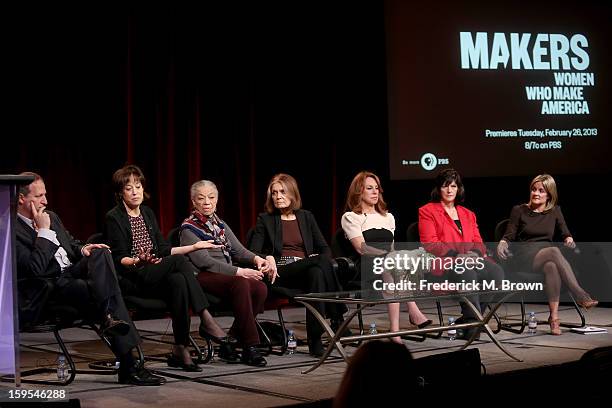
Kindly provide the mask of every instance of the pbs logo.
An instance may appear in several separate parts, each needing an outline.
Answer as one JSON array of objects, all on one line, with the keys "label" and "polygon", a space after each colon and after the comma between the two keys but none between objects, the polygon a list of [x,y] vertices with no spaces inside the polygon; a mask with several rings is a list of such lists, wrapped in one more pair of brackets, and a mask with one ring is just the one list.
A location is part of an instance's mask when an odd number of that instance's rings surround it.
[{"label": "pbs logo", "polygon": [[421,158],[420,163],[423,169],[429,171],[435,169],[438,163],[438,161],[435,155],[431,153],[425,153]]}]

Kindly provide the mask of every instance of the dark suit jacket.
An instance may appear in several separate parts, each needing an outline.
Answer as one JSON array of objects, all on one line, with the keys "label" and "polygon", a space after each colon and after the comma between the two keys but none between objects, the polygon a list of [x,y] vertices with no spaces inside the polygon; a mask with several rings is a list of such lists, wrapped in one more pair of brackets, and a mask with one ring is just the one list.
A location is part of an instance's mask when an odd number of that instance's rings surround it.
[{"label": "dark suit jacket", "polygon": [[[35,277],[39,277],[54,280],[60,275],[61,270],[59,264],[55,261],[55,256],[58,246],[45,238],[38,238],[37,233],[22,220],[17,217],[16,232],[16,245],[18,276],[19,279]],[[66,251],[70,260],[73,264],[82,258],[81,249],[83,244],[70,235],[57,215],[51,211],[47,211],[51,220],[51,230],[55,231],[59,242]]]},{"label": "dark suit jacket", "polygon": [[[58,246],[47,239],[37,237],[37,233],[21,219],[17,217],[15,232],[16,238],[16,249],[19,298],[19,316],[21,328],[36,323],[52,291],[61,271],[60,267],[55,258]],[[55,213],[48,211],[51,221],[51,229],[56,232],[57,239],[66,251],[70,260],[73,264],[82,258],[81,250],[82,244],[71,236]]]},{"label": "dark suit jacket", "polygon": [[[258,217],[254,233],[250,245],[250,249],[254,252],[261,254],[270,254],[277,258],[281,257],[283,246],[283,240],[280,214],[272,214],[262,213]],[[307,256],[314,254],[323,254],[331,256],[331,251],[321,232],[313,215],[310,211],[300,209],[295,212],[304,245],[305,252]]]},{"label": "dark suit jacket", "polygon": [[[106,214],[105,225],[105,237],[108,244],[110,246],[117,271],[126,271],[126,267],[121,264],[121,259],[125,257],[132,257],[132,247],[133,245],[131,227],[127,212],[123,203],[120,203]],[[171,250],[171,246],[163,236],[158,225],[154,212],[147,206],[141,205],[140,210],[143,217],[153,244],[153,248],[152,252],[159,258],[170,255]]]}]

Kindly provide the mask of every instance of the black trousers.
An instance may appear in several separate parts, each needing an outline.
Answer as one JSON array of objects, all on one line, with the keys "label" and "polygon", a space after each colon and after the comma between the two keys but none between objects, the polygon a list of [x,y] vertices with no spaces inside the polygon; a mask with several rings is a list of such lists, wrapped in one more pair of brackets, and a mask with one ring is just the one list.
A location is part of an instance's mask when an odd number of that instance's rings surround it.
[{"label": "black trousers", "polygon": [[101,321],[109,313],[116,317],[129,323],[131,327],[126,335],[108,337],[113,351],[117,356],[125,355],[141,341],[136,328],[131,320],[121,294],[112,257],[109,250],[103,249],[93,249],[89,257],[84,257],[76,263],[65,269],[55,284],[55,289],[52,295],[56,301],[80,309],[94,305]]},{"label": "black trousers", "polygon": [[[491,281],[495,281],[497,287],[500,288],[504,276],[504,272],[500,265],[484,257],[484,268],[481,270],[472,269],[466,270],[461,274],[450,271],[446,274],[448,281],[460,282],[464,280],[467,282],[481,282],[484,280]],[[468,298],[480,311],[482,313],[491,299],[482,299],[477,295],[473,295],[468,297]],[[469,319],[475,319],[476,316],[472,309],[464,302],[460,302],[461,310],[463,317]]]},{"label": "black trousers", "polygon": [[[330,257],[323,255],[317,255],[300,260],[283,266],[279,266],[278,271],[279,276],[274,284],[276,286],[301,290],[305,293],[333,292],[342,290],[340,286],[339,281],[333,270]],[[347,310],[346,305],[338,303],[321,303],[313,303],[313,305],[324,317],[335,319],[340,318]],[[307,309],[306,314],[306,322],[308,338],[317,338],[321,336],[323,330],[312,314]]]},{"label": "black trousers", "polygon": [[199,314],[205,309],[209,307],[209,303],[194,273],[198,270],[182,255],[172,255],[164,257],[159,264],[148,264],[138,270],[138,277],[135,283],[140,296],[163,299],[168,305],[172,319],[173,331],[176,345],[189,345],[189,337],[191,320],[190,315],[190,308],[194,313]]}]

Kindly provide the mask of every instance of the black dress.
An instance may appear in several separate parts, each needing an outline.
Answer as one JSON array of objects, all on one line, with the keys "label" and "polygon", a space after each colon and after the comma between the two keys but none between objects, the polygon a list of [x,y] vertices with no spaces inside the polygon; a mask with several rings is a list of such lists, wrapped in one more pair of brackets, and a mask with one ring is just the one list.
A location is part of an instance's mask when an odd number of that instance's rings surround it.
[{"label": "black dress", "polygon": [[533,211],[525,204],[513,207],[507,227],[503,239],[510,243],[510,250],[512,254],[511,262],[515,268],[519,268],[523,271],[532,271],[533,261],[538,252],[547,247],[557,246],[559,245],[554,243],[555,238],[562,241],[571,236],[562,213],[560,207],[556,206],[550,210],[542,213]]}]

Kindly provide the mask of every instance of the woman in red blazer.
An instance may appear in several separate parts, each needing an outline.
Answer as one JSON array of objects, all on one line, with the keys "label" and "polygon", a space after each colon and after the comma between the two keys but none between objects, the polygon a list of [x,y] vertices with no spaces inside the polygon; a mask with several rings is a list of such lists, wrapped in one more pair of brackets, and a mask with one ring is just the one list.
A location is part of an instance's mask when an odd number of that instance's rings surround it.
[{"label": "woman in red blazer", "polygon": [[[458,204],[463,201],[465,192],[460,174],[455,169],[445,169],[437,176],[435,186],[431,194],[432,201],[419,209],[419,229],[420,239],[427,251],[438,257],[443,258],[442,265],[447,265],[449,260],[458,265],[460,258],[473,258],[472,264],[477,266],[470,269],[466,268],[455,270],[443,270],[439,268],[433,270],[432,275],[443,276],[452,281],[480,282],[484,280],[494,280],[499,288],[503,276],[503,269],[486,255],[486,248],[481,237],[474,212]],[[473,311],[467,305],[461,302],[462,317],[459,321],[472,321],[476,317]],[[480,304],[478,297],[473,295],[469,300],[482,311],[487,304]],[[462,259],[460,264],[465,264],[466,259]]]}]

